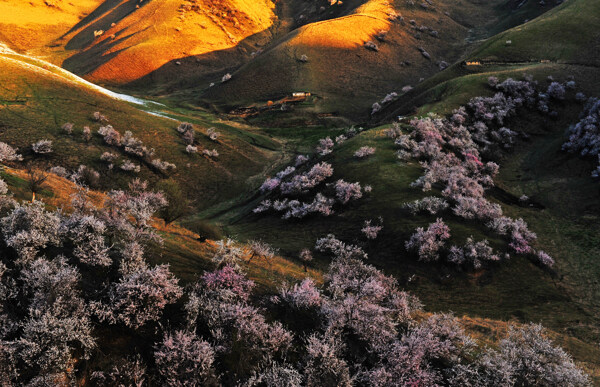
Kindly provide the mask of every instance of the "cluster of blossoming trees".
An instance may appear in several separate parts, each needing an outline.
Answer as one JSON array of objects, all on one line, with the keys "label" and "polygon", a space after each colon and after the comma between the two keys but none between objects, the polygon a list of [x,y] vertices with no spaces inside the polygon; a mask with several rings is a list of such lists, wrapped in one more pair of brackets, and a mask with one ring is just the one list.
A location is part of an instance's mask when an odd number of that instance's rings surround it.
[{"label": "cluster of blossoming trees", "polygon": [[[165,173],[170,170],[176,170],[176,165],[167,161],[163,161],[159,159],[154,159],[155,150],[144,145],[142,141],[134,136],[131,131],[125,131],[123,135],[112,126],[108,124],[109,120],[99,112],[94,112],[91,117],[92,121],[99,123],[98,135],[102,137],[105,144],[120,149],[126,154],[139,160],[155,170]],[[48,140],[40,140],[32,145],[32,151],[36,154],[47,154],[52,152],[52,141]],[[119,154],[106,151],[100,156],[100,160],[105,163],[109,170],[113,170],[120,157]],[[141,166],[128,159],[123,159],[119,164],[119,169],[125,172],[136,174],[141,171]],[[71,178],[72,180],[77,181],[77,172],[70,174],[63,167],[57,166],[54,172],[59,176]],[[74,124],[67,122],[60,127],[66,135],[71,136],[73,135]],[[89,126],[84,126],[81,134],[84,141],[89,142],[92,138],[92,133]],[[97,172],[90,168],[82,165],[79,172],[84,171],[89,174],[90,173],[99,176]]]},{"label": "cluster of blossoming trees", "polygon": [[[406,209],[414,215],[423,212],[433,215],[449,211],[462,218],[481,222],[492,232],[506,239],[510,252],[527,256],[543,266],[552,266],[555,261],[546,253],[533,247],[536,236],[522,219],[513,219],[504,215],[500,205],[489,200],[484,193],[494,185],[494,178],[500,168],[497,163],[489,160],[497,158],[501,151],[512,148],[518,139],[527,135],[507,128],[508,121],[520,109],[532,109],[550,117],[557,116],[552,104],[566,99],[566,91],[576,88],[573,80],[561,84],[550,78],[548,88],[540,92],[536,90],[538,83],[527,77],[522,81],[509,78],[502,82],[491,76],[487,82],[496,93],[491,97],[476,97],[458,109],[447,119],[432,115],[411,120],[412,129],[405,134],[398,124],[386,131],[399,148],[397,155],[402,160],[419,160],[425,173],[411,185],[426,191],[440,189],[442,197],[430,196],[405,205]],[[312,213],[331,215],[335,204],[341,205],[360,198],[372,188],[340,180],[324,185],[330,192],[321,192],[303,202],[310,192],[333,175],[333,166],[324,161],[302,168],[310,159],[301,155],[294,166],[290,166],[264,182],[260,189],[269,196],[253,211],[259,213],[270,211],[281,212],[284,219],[304,217]],[[443,260],[452,264],[479,269],[487,262],[499,261],[510,257],[508,252],[500,254],[494,251],[487,240],[476,241],[472,236],[461,246],[447,244],[451,231],[443,219],[439,219],[425,228],[418,228],[405,244],[407,250],[414,252],[421,261],[429,262]],[[564,147],[581,149],[585,153],[598,154],[597,138],[598,101],[591,98],[581,123],[572,129],[571,144]],[[333,140],[328,137],[320,140],[315,152],[319,157],[333,153],[335,145],[343,142],[356,133],[346,133]],[[381,229],[368,221],[361,230],[368,239],[375,239]],[[364,146],[355,151],[354,157],[364,158],[374,154],[375,148]]]},{"label": "cluster of blossoming trees", "polygon": [[[496,77],[490,77],[489,84],[497,93],[491,97],[478,97],[471,99],[467,105],[455,110],[449,119],[432,116],[411,120],[413,130],[405,135],[397,125],[386,132],[399,147],[397,154],[401,160],[419,159],[425,173],[411,185],[427,192],[439,187],[443,198],[432,196],[404,205],[412,213],[426,212],[433,215],[449,209],[457,216],[482,222],[488,229],[507,239],[509,248],[516,254],[529,255],[542,265],[551,266],[554,260],[543,251],[535,251],[532,245],[536,236],[522,219],[514,219],[504,216],[501,207],[485,198],[485,192],[495,184],[493,180],[499,169],[495,162],[482,160],[493,158],[500,150],[511,148],[521,134],[506,127],[507,121],[520,108],[538,109],[542,114],[551,114],[548,101],[565,99],[565,86],[556,82],[551,83],[546,93],[537,93],[536,84],[530,80],[518,81],[510,78],[501,83]],[[470,237],[464,246],[445,246],[450,236],[450,228],[440,218],[426,228],[419,228],[406,243],[406,249],[415,252],[421,261],[437,261],[444,255],[446,262],[478,268],[486,261],[498,261],[509,256],[496,254],[485,239],[477,242]]]},{"label": "cluster of blossoming trees", "polygon": [[[104,142],[108,145],[120,148],[126,153],[137,158],[142,161],[147,163],[152,167],[159,171],[164,172],[176,169],[176,165],[172,163],[158,159],[153,159],[155,152],[153,148],[149,148],[144,145],[142,141],[133,136],[132,131],[127,131],[122,135],[110,125],[102,126],[98,129],[98,134],[103,137]],[[120,168],[125,171],[139,172],[140,168],[129,160],[125,160]],[[108,168],[113,169],[113,163],[116,159],[115,154],[105,152],[101,157],[102,160],[108,163]]]},{"label": "cluster of blossoming trees", "polygon": [[157,237],[148,225],[150,217],[167,203],[161,193],[147,192],[145,184],[137,180],[132,182],[128,191],[111,191],[102,208],[95,208],[89,203],[86,189],[81,189],[73,198],[73,212],[48,211],[42,202],[17,203],[3,189],[0,228],[0,384],[5,385],[59,385],[61,380],[75,378],[76,363],[89,359],[98,343],[93,331],[102,324],[116,324],[135,329],[159,319],[165,306],[174,302],[182,295],[182,290],[166,265],[151,267],[144,259],[144,245]]},{"label": "cluster of blossoming trees", "polygon": [[[295,166],[289,166],[272,177],[265,180],[260,189],[261,193],[266,193],[271,197],[264,200],[254,210],[255,214],[270,211],[283,213],[282,219],[303,218],[311,214],[320,214],[326,216],[334,214],[334,205],[340,206],[362,198],[364,193],[369,193],[373,189],[369,186],[363,186],[358,182],[351,183],[340,179],[332,183],[323,184],[328,178],[332,177],[334,171],[332,165],[324,161],[318,162],[309,167],[308,163],[310,159],[306,156],[301,155],[296,158]],[[314,152],[319,156],[324,156],[332,153],[335,145],[343,143],[349,138],[354,136],[358,133],[354,128],[350,128],[346,133],[337,137],[335,143],[329,136],[320,140]],[[375,153],[375,148],[369,147],[362,147],[356,151],[355,156],[359,158],[365,158]],[[318,191],[313,197],[310,192],[321,185],[325,186],[325,193]]]},{"label": "cluster of blossoming trees", "polygon": [[[585,105],[579,121],[575,124],[570,126],[569,131],[569,138],[563,145],[563,149],[572,152],[578,152],[583,156],[597,156],[600,164],[600,99],[592,97],[585,101]],[[592,176],[596,177],[600,177],[600,165],[592,172]],[[585,99],[582,93],[578,93],[578,98],[582,103]]]},{"label": "cluster of blossoming trees", "polygon": [[[182,139],[186,142],[186,152],[189,154],[194,154],[199,152],[198,145],[195,138],[195,131],[192,124],[184,122],[177,127],[177,131],[181,134]],[[218,138],[220,137],[220,133],[215,130],[215,128],[210,128],[206,130],[206,135],[212,142],[218,142]],[[199,153],[210,158],[217,158],[219,155],[218,151],[215,149],[210,150],[206,148]]]},{"label": "cluster of blossoming trees", "polygon": [[[322,287],[309,278],[282,289],[274,296],[261,297],[253,293],[255,285],[245,274],[240,264],[247,251],[231,240],[218,242],[213,258],[216,268],[203,274],[199,280],[184,291],[166,265],[150,266],[144,256],[148,242],[159,239],[149,226],[150,217],[167,203],[162,193],[149,192],[145,183],[135,179],[126,190],[111,191],[102,207],[94,207],[88,200],[87,191],[82,188],[73,198],[71,211],[50,211],[41,202],[19,203],[11,198],[5,182],[0,180],[0,383],[4,385],[68,385],[89,381],[99,386],[143,385],[349,386],[358,385],[396,386],[465,385],[557,385],[586,386],[590,381],[563,350],[551,344],[538,324],[512,328],[496,349],[481,348],[467,335],[456,318],[443,313],[423,317],[418,299],[400,290],[395,280],[363,262],[368,256],[357,246],[347,244],[330,235],[317,241],[314,250],[333,256]],[[113,353],[101,343],[105,336],[115,334],[141,340],[149,350],[133,347]],[[251,256],[275,254],[269,246],[257,240],[250,245]],[[0,161],[17,160],[19,155],[5,143],[0,148]],[[310,249],[301,251],[305,263],[313,259]],[[379,227],[368,222],[364,228]],[[171,313],[163,313],[166,307],[173,308]]]}]

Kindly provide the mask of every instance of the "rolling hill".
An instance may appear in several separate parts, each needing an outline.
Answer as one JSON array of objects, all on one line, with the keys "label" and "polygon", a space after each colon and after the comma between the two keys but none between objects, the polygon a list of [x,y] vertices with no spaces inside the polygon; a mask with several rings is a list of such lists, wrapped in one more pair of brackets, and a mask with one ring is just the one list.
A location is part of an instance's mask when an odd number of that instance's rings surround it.
[{"label": "rolling hill", "polygon": [[[268,240],[294,256],[303,248],[311,246],[315,240],[332,232],[340,239],[364,245],[377,265],[392,271],[433,310],[450,308],[461,313],[504,319],[540,320],[547,325],[595,342],[598,336],[598,294],[597,236],[599,203],[597,182],[588,175],[597,161],[592,158],[585,159],[561,151],[566,128],[578,119],[582,106],[574,101],[574,92],[558,107],[558,120],[545,119],[535,112],[524,112],[510,122],[509,127],[528,134],[529,138],[501,157],[496,200],[512,216],[524,218],[540,238],[540,244],[557,258],[558,279],[538,270],[528,262],[513,260],[504,268],[483,273],[448,273],[444,268],[432,269],[404,259],[404,243],[415,229],[435,220],[435,216],[419,219],[408,217],[401,204],[422,197],[420,190],[408,186],[421,174],[419,164],[401,163],[394,156],[395,148],[382,133],[399,116],[424,116],[429,113],[447,115],[476,96],[494,95],[487,85],[488,77],[523,79],[524,73],[532,76],[542,90],[550,85],[549,76],[560,83],[574,78],[578,91],[590,96],[597,95],[600,88],[599,63],[594,50],[600,39],[589,27],[598,23],[598,2],[574,0],[568,1],[535,19],[478,43],[472,51],[465,53],[457,63],[416,85],[414,89],[400,96],[372,118],[368,130],[341,145],[339,149],[324,158],[335,170],[333,180],[357,181],[373,186],[373,193],[359,205],[351,206],[340,214],[297,221],[282,220],[274,216],[257,216],[250,211],[264,198],[260,197],[245,206],[214,218],[228,226],[224,228],[233,234]],[[329,135],[332,139],[344,132],[338,128],[269,128],[270,133],[287,137],[298,153],[311,153],[318,139]],[[375,245],[361,240],[359,225],[366,219],[374,219],[384,217],[382,236]],[[489,238],[478,226],[461,221],[451,225],[460,239],[470,235]],[[361,145],[377,148],[376,154],[366,161],[356,160],[352,155]],[[534,199],[540,208],[525,208],[509,198],[517,198],[524,194]],[[274,239],[269,235],[272,229],[283,230]],[[555,39],[545,39],[554,30]],[[475,65],[467,65],[462,62],[482,62]],[[209,211],[202,216],[215,216]]]},{"label": "rolling hill", "polygon": [[[237,70],[230,81],[208,89],[202,95],[202,100],[219,103],[225,113],[233,106],[242,106],[259,101],[276,100],[297,91],[306,91],[318,96],[313,105],[299,110],[299,114],[315,115],[328,113],[349,118],[360,122],[368,117],[373,103],[382,100],[388,93],[395,92],[399,94],[404,86],[414,86],[458,60],[479,39],[487,35],[481,34],[500,22],[509,26],[522,22],[524,17],[533,17],[549,8],[529,4],[523,9],[515,10],[504,2],[498,1],[482,3],[469,1],[455,2],[438,1],[425,6],[403,1],[370,0],[350,9],[343,15],[302,25],[271,45],[267,50]],[[376,44],[373,48],[365,47],[367,41]]]},{"label": "rolling hill", "polygon": [[[597,48],[600,41],[600,34],[588,26],[600,23],[599,4],[593,1],[573,0],[568,1],[535,19],[482,41],[474,50],[463,57],[464,63],[469,62],[477,64],[468,66],[462,63],[458,63],[420,84],[412,91],[386,107],[375,117],[375,121],[393,120],[396,116],[414,112],[414,106],[426,106],[432,103],[445,104],[444,110],[447,114],[454,108],[465,102],[476,93],[482,91],[480,87],[473,88],[474,80],[499,73],[538,72],[549,75],[575,76],[580,80],[580,85],[589,96],[596,92],[597,69],[600,65]],[[548,35],[553,35],[553,39],[547,39]]]},{"label": "rolling hill", "polygon": [[[147,75],[170,62],[190,56],[210,55],[210,60],[194,62],[194,66],[186,71],[212,72],[235,66],[242,57],[249,56],[252,49],[264,45],[278,24],[274,3],[269,0],[254,1],[240,0],[223,2],[216,0],[120,1],[86,1],[73,4],[63,0],[49,1],[38,0],[24,6],[18,1],[4,1],[0,6],[0,35],[3,41],[14,49],[46,56],[52,61],[92,81],[115,85],[123,85]],[[220,59],[218,52],[230,50],[234,52]],[[174,68],[171,73],[182,72],[180,68]]]},{"label": "rolling hill", "polygon": [[[41,60],[4,50],[0,54],[0,78],[3,86],[0,92],[0,130],[3,140],[21,149],[25,153],[26,160],[46,169],[58,165],[73,171],[83,164],[101,172],[100,187],[105,188],[122,186],[135,175],[117,169],[127,159],[141,166],[141,171],[137,176],[155,182],[166,177],[165,173],[157,172],[148,162],[126,153],[122,148],[106,145],[96,131],[105,123],[94,121],[93,113],[98,112],[107,117],[110,124],[122,134],[128,130],[145,145],[155,149],[154,157],[176,164],[176,169],[168,174],[180,184],[196,207],[203,208],[236,197],[246,190],[253,176],[261,176],[273,161],[279,159],[280,143],[265,136],[255,129],[236,123],[229,124],[207,114],[194,114],[191,118],[183,111],[172,111],[166,106],[109,91],[90,84],[68,72]],[[180,121],[193,121],[197,131],[195,143],[199,149],[216,149],[219,154],[218,159],[185,152],[186,145],[176,129]],[[42,139],[53,140],[53,153],[40,157],[31,152],[31,144]],[[105,151],[119,155],[114,171],[109,170],[100,157]],[[205,131],[210,127],[217,128],[222,135],[216,142],[209,139]],[[92,139],[87,143],[82,137],[83,126],[91,127]],[[66,134],[61,127],[68,122],[74,124],[73,135]]]}]

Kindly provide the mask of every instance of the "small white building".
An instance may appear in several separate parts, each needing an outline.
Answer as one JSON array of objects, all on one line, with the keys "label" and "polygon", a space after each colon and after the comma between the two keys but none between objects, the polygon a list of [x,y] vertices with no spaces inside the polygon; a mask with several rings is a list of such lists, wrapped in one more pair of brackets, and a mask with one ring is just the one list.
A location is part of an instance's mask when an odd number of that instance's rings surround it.
[{"label": "small white building", "polygon": [[293,92],[292,95],[294,97],[307,97],[311,96],[311,93],[309,92]]}]

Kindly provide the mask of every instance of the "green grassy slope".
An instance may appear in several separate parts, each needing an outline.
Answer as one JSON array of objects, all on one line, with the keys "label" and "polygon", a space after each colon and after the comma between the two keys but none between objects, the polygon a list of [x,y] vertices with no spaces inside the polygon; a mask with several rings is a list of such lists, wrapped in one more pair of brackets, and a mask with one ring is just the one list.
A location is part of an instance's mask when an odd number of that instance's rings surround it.
[{"label": "green grassy slope", "polygon": [[[389,122],[399,115],[413,114],[416,107],[420,107],[420,112],[424,111],[423,106],[434,103],[447,112],[465,102],[474,95],[483,91],[479,81],[493,75],[519,76],[524,72],[551,75],[561,77],[579,74],[578,81],[585,90],[595,94],[594,83],[588,84],[588,80],[597,81],[600,62],[600,32],[594,27],[600,23],[600,3],[593,0],[568,0],[559,6],[524,24],[500,33],[482,42],[462,59],[466,61],[484,61],[482,66],[465,66],[458,63],[417,85],[413,91],[401,96],[393,103],[387,106],[374,119],[379,122]],[[560,63],[566,66],[555,66]]]},{"label": "green grassy slope", "polygon": [[[533,134],[532,141],[521,145],[511,154],[505,157],[497,185],[517,196],[527,194],[545,207],[544,211],[529,211],[519,209],[513,213],[525,218],[538,234],[540,243],[558,257],[557,266],[561,281],[569,296],[583,308],[598,317],[600,286],[597,279],[600,274],[597,259],[599,253],[597,235],[600,206],[597,182],[588,175],[597,161],[563,153],[561,149],[567,127],[576,120],[583,106],[573,103],[571,95],[571,101],[561,106],[559,122],[549,122],[534,114],[525,114],[510,127]],[[600,40],[597,29],[591,27],[598,24],[600,5],[597,1],[571,0],[523,26],[517,27],[492,38],[485,42],[469,56],[469,60],[489,60],[497,63],[480,66],[454,66],[419,85],[410,95],[403,96],[380,116],[381,121],[391,120],[398,115],[416,112],[424,114],[432,111],[447,114],[476,95],[488,95],[492,92],[484,85],[488,76],[521,78],[524,73],[534,75],[540,82],[540,90],[547,86],[546,77],[551,75],[561,82],[568,76],[573,76],[578,85],[578,90],[589,96],[597,95],[600,88],[600,59],[597,54]],[[569,328],[575,332],[583,328],[578,323]],[[506,45],[506,40],[513,40],[511,45]],[[546,58],[550,63],[539,63]]]},{"label": "green grassy slope", "polygon": [[[539,17],[525,24],[500,33],[482,44],[471,56],[474,59],[505,61],[533,61],[546,60],[594,66],[600,65],[600,31],[596,28],[600,23],[600,2],[591,0],[569,0]],[[513,42],[507,46],[506,41]]]},{"label": "green grassy slope", "polygon": [[[236,197],[245,192],[249,179],[256,175],[261,175],[278,156],[281,144],[247,126],[224,122],[206,114],[194,114],[190,117],[189,112],[183,109],[170,110],[170,114],[178,120],[168,119],[149,114],[134,105],[105,96],[50,71],[24,62],[0,56],[0,131],[3,141],[20,148],[27,159],[44,168],[58,165],[75,170],[79,164],[84,164],[102,172],[101,188],[123,187],[134,176],[118,169],[109,172],[99,158],[103,152],[108,151],[120,154],[120,160],[129,159],[140,165],[140,160],[129,157],[118,148],[106,146],[96,132],[100,124],[92,121],[92,113],[99,111],[108,117],[110,122],[122,134],[128,129],[146,145],[156,149],[155,157],[177,164],[177,171],[168,173],[181,185],[198,208],[204,208],[220,201]],[[179,120],[188,120],[196,124],[198,148],[217,149],[220,155],[215,161],[199,155],[188,155],[185,151],[185,144],[175,129]],[[34,157],[29,144],[41,139],[53,140],[54,152],[46,157]],[[142,163],[142,171],[138,176],[153,183],[168,176],[158,173]],[[203,133],[208,127],[216,127],[223,136],[216,142],[210,141]],[[83,126],[90,126],[94,135],[90,143],[85,143],[81,136]],[[75,124],[74,134],[70,136],[63,133],[60,127],[67,121]]]},{"label": "green grassy slope", "polygon": [[[559,152],[567,125],[577,119],[581,106],[573,102],[573,92],[569,102],[560,108],[560,121],[546,121],[536,113],[528,113],[511,123],[511,128],[532,133],[532,140],[519,146],[513,153],[505,155],[498,183],[499,187],[516,197],[526,194],[542,204],[543,210],[524,208],[509,202],[502,203],[502,195],[495,199],[510,216],[524,217],[539,235],[540,244],[557,258],[558,278],[553,278],[528,262],[522,262],[517,259],[478,278],[438,268],[420,267],[411,259],[397,259],[405,255],[403,243],[417,226],[425,225],[434,218],[411,217],[400,209],[402,203],[420,197],[424,194],[407,186],[421,174],[417,164],[400,164],[393,156],[393,145],[373,129],[343,145],[332,157],[335,170],[334,179],[340,178],[372,185],[375,189],[370,196],[331,218],[316,218],[292,223],[272,217],[262,218],[252,215],[239,216],[251,208],[239,209],[225,221],[232,223],[228,230],[240,235],[269,237],[273,229],[281,230],[273,241],[292,241],[284,246],[294,257],[301,248],[311,246],[317,238],[331,232],[348,241],[361,240],[359,227],[363,220],[384,216],[383,237],[373,246],[369,246],[374,261],[405,280],[413,274],[424,278],[415,286],[415,292],[433,309],[455,308],[461,312],[506,319],[539,320],[550,326],[568,331],[581,337],[598,339],[598,268],[593,257],[597,256],[595,231],[599,205],[596,182],[589,177],[594,160],[584,160]],[[577,56],[585,49],[596,32],[579,39],[566,33],[552,43],[558,55],[552,59],[572,64],[539,63],[496,64],[471,67],[455,65],[427,80],[389,106],[378,118],[381,122],[392,121],[397,115],[437,113],[447,114],[474,96],[492,94],[485,82],[489,76],[521,78],[525,72],[539,80],[541,90],[547,85],[545,79],[549,74],[561,81],[568,75],[573,75],[580,91],[593,96],[600,88],[600,78],[594,65],[579,65]],[[510,30],[513,45],[505,46],[506,37],[497,36],[482,44],[470,57],[481,60],[477,53],[496,47],[494,55],[507,61],[518,61],[520,57],[512,57],[511,50],[527,39],[519,37],[522,30],[543,40],[545,29],[562,30],[561,20],[591,26],[598,16],[595,1],[572,0],[521,27]],[[455,239],[459,241],[470,235],[483,237],[480,226],[457,219],[448,219]],[[379,150],[372,159],[360,162],[351,157],[352,151],[365,144],[376,146]],[[320,136],[312,136],[298,151],[304,151]],[[560,50],[559,46],[575,46],[580,50]],[[323,129],[319,134],[334,136],[336,132]],[[537,50],[536,42],[526,50]],[[488,42],[503,42],[496,46]],[[449,273],[452,279],[443,279]]]},{"label": "green grassy slope", "polygon": [[[403,245],[417,227],[424,226],[435,220],[435,216],[412,216],[401,208],[404,203],[429,195],[408,185],[420,176],[422,168],[416,163],[400,163],[394,155],[396,148],[391,140],[383,136],[380,129],[372,129],[345,143],[330,156],[323,158],[334,166],[335,173],[331,181],[341,178],[347,181],[372,185],[374,192],[340,210],[330,218],[317,216],[297,221],[281,220],[275,215],[255,215],[248,212],[263,198],[259,198],[242,209],[236,207],[236,216],[225,219],[231,224],[225,228],[231,234],[249,238],[263,238],[281,248],[285,255],[295,257],[302,248],[313,246],[316,239],[332,232],[342,240],[363,244],[371,256],[371,261],[397,275],[401,282],[416,292],[429,307],[454,310],[461,313],[468,312],[494,318],[517,318],[525,320],[543,319],[550,325],[557,322],[571,319],[576,308],[564,294],[562,289],[563,285],[557,284],[551,276],[525,260],[517,259],[484,273],[458,273],[453,269],[417,263],[415,258],[406,252]],[[479,224],[451,216],[444,215],[452,231],[451,243],[462,243],[470,234],[479,239],[488,237],[497,248],[503,245],[494,235],[482,229]],[[384,217],[384,229],[380,237],[374,242],[367,242],[361,234],[360,229],[365,219],[377,219],[378,215]],[[502,198],[492,196],[492,200],[501,204],[506,212],[514,216],[525,216],[536,215],[536,211],[502,202]],[[377,147],[377,154],[366,160],[358,160],[352,156],[355,150],[364,145]],[[406,282],[414,273],[420,278],[417,285]],[[523,299],[515,299],[512,294],[520,289],[524,294]],[[550,311],[564,309],[560,316]],[[316,264],[325,265],[328,260],[324,258]],[[243,215],[239,218],[240,209]]]}]

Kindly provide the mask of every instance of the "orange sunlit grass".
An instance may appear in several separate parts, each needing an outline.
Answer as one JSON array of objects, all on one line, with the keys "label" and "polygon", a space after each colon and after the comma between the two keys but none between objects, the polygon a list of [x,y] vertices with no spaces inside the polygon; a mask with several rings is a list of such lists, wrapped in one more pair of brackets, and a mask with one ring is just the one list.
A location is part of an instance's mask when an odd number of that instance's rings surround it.
[{"label": "orange sunlit grass", "polygon": [[30,52],[43,56],[51,62],[58,63],[71,55],[72,67],[79,68],[93,80],[114,83],[126,83],[147,75],[167,63],[179,59],[232,48],[248,37],[269,29],[277,18],[275,14],[275,2],[268,0],[233,0],[226,3],[212,0],[119,1],[108,4],[100,0],[81,0],[74,2],[63,0],[37,0],[24,3],[19,0],[0,1],[0,37],[13,49]]},{"label": "orange sunlit grass", "polygon": [[102,0],[79,0],[75,1],[55,0],[50,1],[38,0],[25,1],[19,0],[5,0],[0,2],[0,34],[3,38],[2,40],[19,50],[30,50],[46,45],[66,32],[87,14],[91,12],[103,2]]},{"label": "orange sunlit grass", "polygon": [[388,19],[389,15],[395,11],[388,1],[380,0],[373,0],[367,2],[358,8],[350,15],[330,20],[310,24],[302,28],[299,32],[290,42],[291,45],[318,46],[344,48],[351,49],[360,46],[366,42],[374,39],[374,37],[378,32],[388,30],[391,23]]},{"label": "orange sunlit grass", "polygon": [[247,37],[265,30],[272,26],[275,16],[273,2],[266,0],[252,1],[240,0],[232,1],[226,4],[209,0],[193,1],[167,0],[168,1],[143,3],[139,8],[128,10],[125,6],[115,7],[103,15],[78,29],[66,37],[84,52],[73,60],[82,62],[90,79],[115,83],[127,83],[142,77],[170,62],[179,59],[231,48]]},{"label": "orange sunlit grass", "polygon": [[[53,195],[51,196],[44,196],[42,200],[48,205],[55,208],[62,208],[67,210],[71,210],[71,203],[73,196],[78,192],[78,188],[72,181],[54,174],[48,173],[45,181],[42,185],[42,189],[50,191]],[[93,191],[89,191],[87,196],[92,204],[99,207],[102,205],[107,196],[102,193]],[[27,182],[28,178],[28,172],[25,170],[9,168],[5,168],[5,172]]]}]

